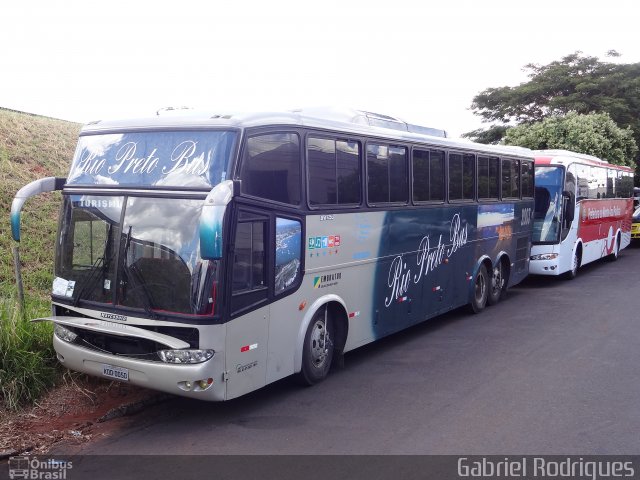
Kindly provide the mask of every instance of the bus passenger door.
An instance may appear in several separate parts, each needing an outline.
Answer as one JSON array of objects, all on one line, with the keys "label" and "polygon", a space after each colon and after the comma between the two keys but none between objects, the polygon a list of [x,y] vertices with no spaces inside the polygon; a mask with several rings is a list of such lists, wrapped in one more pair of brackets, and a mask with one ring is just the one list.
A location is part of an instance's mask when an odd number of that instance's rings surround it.
[{"label": "bus passenger door", "polygon": [[266,251],[269,235],[269,216],[248,209],[238,211],[230,252],[231,268],[231,287],[230,304],[231,320],[227,323],[226,334],[226,347],[227,399],[235,398],[265,385],[268,332],[269,325],[268,286],[269,271]]}]

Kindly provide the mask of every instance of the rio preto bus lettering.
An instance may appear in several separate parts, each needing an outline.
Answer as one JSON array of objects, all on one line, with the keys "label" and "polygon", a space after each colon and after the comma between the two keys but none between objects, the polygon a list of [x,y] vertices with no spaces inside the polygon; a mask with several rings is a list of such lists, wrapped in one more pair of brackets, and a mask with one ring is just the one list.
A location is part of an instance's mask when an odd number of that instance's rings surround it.
[{"label": "rio preto bus lettering", "polygon": [[[462,225],[462,221],[459,213],[455,213],[451,221],[450,236],[450,246],[447,250],[442,243],[442,235],[439,236],[438,243],[433,249],[430,249],[430,243],[428,235],[423,238],[420,243],[416,259],[416,264],[418,268],[418,272],[413,278],[413,284],[417,284],[431,272],[441,265],[445,256],[446,249],[446,258],[451,258],[454,253],[467,244],[468,230],[468,225]],[[396,300],[403,297],[408,292],[411,282],[411,272],[402,258],[402,256],[397,256],[392,262],[389,272],[388,281],[388,285],[391,291],[390,295],[385,298],[385,306],[388,307]]]},{"label": "rio preto bus lettering", "polygon": [[[199,176],[204,174],[210,169],[212,160],[211,152],[198,152],[198,142],[191,140],[184,140],[173,148],[168,158],[164,160],[159,156],[157,147],[152,148],[148,154],[140,155],[136,152],[140,149],[139,142],[131,141],[124,143],[114,154],[112,164],[106,168],[106,173],[110,175],[121,174],[132,174],[139,175],[152,174],[162,165],[160,169],[162,175],[168,175],[176,173]],[[101,175],[108,161],[99,155],[99,151],[92,151],[88,150],[83,152],[77,162],[76,173],[85,173],[91,175]]]}]

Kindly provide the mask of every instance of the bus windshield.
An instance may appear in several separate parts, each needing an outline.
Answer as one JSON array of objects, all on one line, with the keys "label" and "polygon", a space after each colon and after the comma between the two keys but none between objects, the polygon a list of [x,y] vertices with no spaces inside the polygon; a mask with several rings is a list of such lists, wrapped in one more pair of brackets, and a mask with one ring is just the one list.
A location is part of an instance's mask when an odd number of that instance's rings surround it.
[{"label": "bus windshield", "polygon": [[56,261],[53,294],[71,300],[76,306],[81,300],[107,304],[111,308],[131,308],[144,310],[151,316],[168,313],[194,315],[209,315],[213,313],[219,262],[202,260],[199,251],[199,223],[202,200],[112,196],[69,195],[64,198],[60,243]]},{"label": "bus windshield", "polygon": [[532,243],[549,243],[558,241],[561,227],[562,188],[564,183],[563,176],[564,170],[559,167],[536,167],[535,172],[535,202]]}]

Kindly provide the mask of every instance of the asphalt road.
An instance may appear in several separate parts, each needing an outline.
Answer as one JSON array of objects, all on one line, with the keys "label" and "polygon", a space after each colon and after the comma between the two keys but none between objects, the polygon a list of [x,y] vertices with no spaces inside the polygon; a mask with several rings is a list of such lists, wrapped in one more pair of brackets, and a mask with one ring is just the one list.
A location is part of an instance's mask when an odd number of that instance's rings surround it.
[{"label": "asphalt road", "polygon": [[229,403],[205,403],[177,397],[136,416],[131,426],[108,439],[85,445],[79,454],[475,454],[485,455],[546,454],[640,454],[640,247],[624,250],[618,262],[601,262],[585,267],[574,281],[530,276],[523,284],[510,290],[506,300],[476,316],[456,311],[347,354],[345,369],[333,371],[326,381],[308,389],[287,379]]}]

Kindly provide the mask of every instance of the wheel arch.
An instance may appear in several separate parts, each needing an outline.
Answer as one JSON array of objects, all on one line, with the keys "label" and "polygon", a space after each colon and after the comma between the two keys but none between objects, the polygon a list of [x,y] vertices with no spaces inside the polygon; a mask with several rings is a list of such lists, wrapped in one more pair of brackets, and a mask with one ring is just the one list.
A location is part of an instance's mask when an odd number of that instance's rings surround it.
[{"label": "wheel arch", "polygon": [[512,267],[511,262],[510,256],[506,251],[502,250],[496,255],[496,259],[493,263],[494,266],[498,264],[499,262],[503,264],[504,270],[503,268],[503,273],[505,276],[505,290],[509,285],[510,275]]},{"label": "wheel arch", "polygon": [[574,255],[578,253],[580,262],[579,261],[579,266],[582,266],[582,257],[584,249],[582,239],[580,238],[578,239],[577,239],[573,250],[572,255]]},{"label": "wheel arch", "polygon": [[474,294],[474,282],[473,280],[476,276],[479,270],[481,265],[485,266],[488,275],[490,275],[493,270],[493,264],[491,258],[486,254],[479,257],[475,264],[473,269],[468,279],[469,279],[468,291],[469,297],[469,302],[471,302],[472,297]]},{"label": "wheel arch", "polygon": [[316,299],[311,305],[304,316],[300,324],[297,336],[294,357],[294,373],[300,372],[302,367],[303,346],[306,333],[309,326],[313,318],[319,310],[326,306],[334,321],[334,327],[336,330],[334,342],[335,353],[341,354],[345,346],[348,333],[348,316],[346,304],[342,298],[334,294],[329,294]]}]

